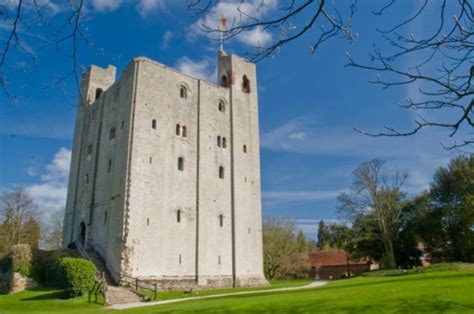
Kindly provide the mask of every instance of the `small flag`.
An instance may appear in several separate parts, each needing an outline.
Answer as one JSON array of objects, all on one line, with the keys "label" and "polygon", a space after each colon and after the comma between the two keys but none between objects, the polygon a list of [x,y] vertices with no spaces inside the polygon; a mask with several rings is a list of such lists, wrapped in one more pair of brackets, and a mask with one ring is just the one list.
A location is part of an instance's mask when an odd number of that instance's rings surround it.
[{"label": "small flag", "polygon": [[227,22],[227,20],[224,15],[221,15],[220,19],[219,28],[220,31],[225,31],[227,30],[226,26]]}]

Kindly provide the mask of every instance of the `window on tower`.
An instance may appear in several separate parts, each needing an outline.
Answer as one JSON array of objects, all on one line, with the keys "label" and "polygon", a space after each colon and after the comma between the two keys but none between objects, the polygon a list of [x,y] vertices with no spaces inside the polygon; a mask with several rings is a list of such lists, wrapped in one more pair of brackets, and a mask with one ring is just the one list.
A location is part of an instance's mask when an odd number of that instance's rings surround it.
[{"label": "window on tower", "polygon": [[247,153],[247,147],[244,143],[243,148],[243,152],[246,153]]},{"label": "window on tower", "polygon": [[222,147],[225,148],[226,148],[226,139],[224,136],[222,139]]},{"label": "window on tower", "polygon": [[108,161],[108,165],[107,172],[110,173],[111,171],[112,165],[112,161],[110,158]]},{"label": "window on tower", "polygon": [[186,126],[182,126],[182,137],[187,137],[187,130]]},{"label": "window on tower", "polygon": [[181,133],[179,132],[181,132],[181,128],[179,124],[177,124],[176,127],[176,134],[178,137]]},{"label": "window on tower", "polygon": [[112,127],[110,130],[109,136],[109,140],[110,140],[114,139],[116,134],[116,130],[115,127]]},{"label": "window on tower", "polygon": [[219,178],[222,179],[224,178],[224,168],[225,167],[221,166],[219,168]]},{"label": "window on tower", "polygon": [[220,215],[219,216],[219,226],[222,227],[223,227],[223,220],[224,218],[222,214]]},{"label": "window on tower", "polygon": [[101,95],[103,91],[101,88],[97,88],[95,94],[95,100],[97,100]]},{"label": "window on tower", "polygon": [[228,80],[226,75],[222,75],[220,82],[220,86],[224,87],[228,87]]},{"label": "window on tower", "polygon": [[187,99],[187,90],[185,86],[180,86],[180,98],[185,99]]},{"label": "window on tower", "polygon": [[250,93],[250,82],[247,76],[245,74],[242,79],[242,91],[246,93]]},{"label": "window on tower", "polygon": [[153,119],[152,122],[152,128],[155,129],[156,129],[156,119]]},{"label": "window on tower", "polygon": [[184,169],[184,159],[183,157],[179,157],[178,160],[178,170],[183,171]]},{"label": "window on tower", "polygon": [[181,221],[181,211],[179,208],[177,211],[177,222],[180,223]]},{"label": "window on tower", "polygon": [[217,136],[217,146],[220,147],[221,147],[221,137],[219,136]]},{"label": "window on tower", "polygon": [[224,101],[220,100],[218,106],[218,110],[221,112],[225,112],[225,105]]}]

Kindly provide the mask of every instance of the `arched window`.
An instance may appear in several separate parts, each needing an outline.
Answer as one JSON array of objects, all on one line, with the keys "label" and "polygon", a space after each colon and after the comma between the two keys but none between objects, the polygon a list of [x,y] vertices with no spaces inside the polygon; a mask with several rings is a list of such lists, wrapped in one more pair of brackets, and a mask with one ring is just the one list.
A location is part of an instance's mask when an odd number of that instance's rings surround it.
[{"label": "arched window", "polygon": [[223,148],[226,148],[226,139],[224,136],[222,139],[222,144]]},{"label": "arched window", "polygon": [[183,171],[184,169],[184,159],[183,157],[179,157],[178,160],[178,170]]},{"label": "arched window", "polygon": [[246,93],[250,93],[250,82],[246,75],[244,75],[242,79],[242,91]]},{"label": "arched window", "polygon": [[177,211],[177,222],[180,223],[181,221],[181,211],[179,208]]},{"label": "arched window", "polygon": [[180,97],[183,99],[187,99],[187,90],[185,86],[180,86]]},{"label": "arched window", "polygon": [[155,129],[156,129],[156,119],[153,119],[152,122],[152,128]]},{"label": "arched window", "polygon": [[224,168],[225,167],[221,166],[219,168],[219,178],[222,179],[224,178]]},{"label": "arched window", "polygon": [[221,147],[221,138],[219,135],[217,138],[217,146],[220,147]]},{"label": "arched window", "polygon": [[222,227],[223,227],[223,220],[224,218],[222,214],[220,215],[219,216],[219,226]]},{"label": "arched window", "polygon": [[247,153],[247,147],[244,143],[243,148],[243,152],[246,153]]},{"label": "arched window", "polygon": [[95,94],[95,99],[98,99],[101,95],[103,91],[101,88],[97,88]]},{"label": "arched window", "polygon": [[225,105],[224,101],[220,100],[218,106],[218,110],[221,112],[225,112]]},{"label": "arched window", "polygon": [[222,75],[220,82],[220,86],[224,87],[228,87],[228,80],[226,75]]},{"label": "arched window", "polygon": [[177,124],[176,127],[176,135],[179,136],[181,131],[181,128],[179,124]]},{"label": "arched window", "polygon": [[182,129],[182,137],[187,137],[187,131],[186,126],[183,126]]}]

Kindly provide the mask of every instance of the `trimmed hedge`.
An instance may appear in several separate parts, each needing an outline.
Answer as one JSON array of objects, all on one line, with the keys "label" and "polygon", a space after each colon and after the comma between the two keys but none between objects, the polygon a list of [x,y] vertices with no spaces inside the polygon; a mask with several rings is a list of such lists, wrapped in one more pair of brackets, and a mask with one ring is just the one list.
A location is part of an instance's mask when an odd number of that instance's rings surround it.
[{"label": "trimmed hedge", "polygon": [[91,261],[80,258],[65,257],[61,261],[61,269],[65,277],[66,281],[66,285],[65,290],[68,297],[72,297],[79,296],[83,295],[90,291],[94,286],[96,277],[95,278],[96,270],[95,265]]}]

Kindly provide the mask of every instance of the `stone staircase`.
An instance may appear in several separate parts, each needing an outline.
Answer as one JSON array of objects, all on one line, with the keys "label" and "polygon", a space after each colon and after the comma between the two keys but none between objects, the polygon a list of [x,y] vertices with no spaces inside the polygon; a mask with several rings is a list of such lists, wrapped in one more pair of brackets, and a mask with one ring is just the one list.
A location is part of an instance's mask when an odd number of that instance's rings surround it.
[{"label": "stone staircase", "polygon": [[112,277],[107,269],[104,261],[100,255],[96,251],[88,250],[87,254],[89,258],[95,265],[98,272],[105,275],[105,282],[107,283],[106,296],[107,294],[106,302],[108,305],[130,303],[135,303],[140,302],[147,301],[146,297],[131,290],[123,287],[117,286]]}]

